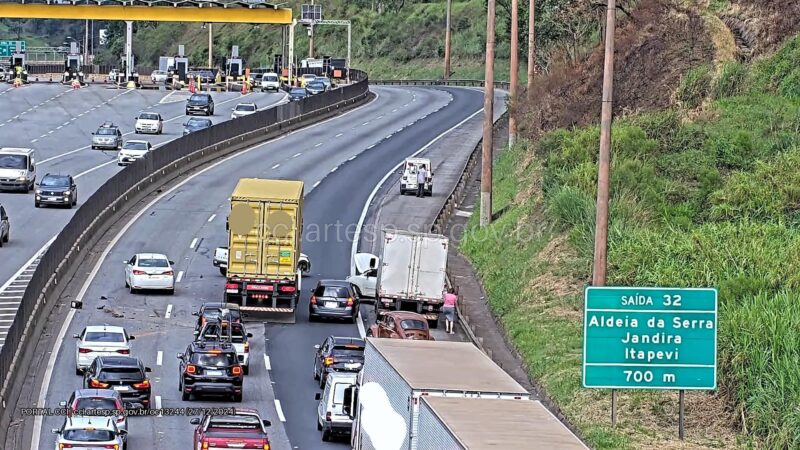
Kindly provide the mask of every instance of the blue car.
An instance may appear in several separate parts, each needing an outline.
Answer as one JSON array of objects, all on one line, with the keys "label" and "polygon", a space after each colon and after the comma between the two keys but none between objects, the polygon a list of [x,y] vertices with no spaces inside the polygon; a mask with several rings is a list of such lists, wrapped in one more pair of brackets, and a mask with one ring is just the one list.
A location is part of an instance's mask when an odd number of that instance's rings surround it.
[{"label": "blue car", "polygon": [[182,125],[184,126],[183,135],[186,135],[212,126],[212,122],[210,119],[202,118],[198,118],[192,117],[185,123]]},{"label": "blue car", "polygon": [[292,88],[289,93],[289,100],[292,101],[299,101],[307,97],[308,96],[308,92],[305,88],[301,88],[297,87],[296,88]]}]

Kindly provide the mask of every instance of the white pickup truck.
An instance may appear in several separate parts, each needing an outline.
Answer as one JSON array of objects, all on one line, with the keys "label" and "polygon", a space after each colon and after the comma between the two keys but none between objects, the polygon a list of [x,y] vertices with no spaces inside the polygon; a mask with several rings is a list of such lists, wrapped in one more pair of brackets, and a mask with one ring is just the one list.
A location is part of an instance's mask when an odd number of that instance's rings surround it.
[{"label": "white pickup truck", "polygon": [[427,173],[426,180],[423,192],[425,196],[432,196],[432,185],[433,173],[430,159],[424,158],[407,158],[403,164],[402,175],[400,182],[400,194],[412,193],[416,194],[418,189],[417,176],[420,168],[424,168]]},{"label": "white pickup truck", "polygon": [[[223,276],[226,276],[228,264],[228,247],[217,247],[212,262],[214,266],[219,268],[220,272]],[[301,272],[303,276],[307,276],[310,272],[311,266],[310,260],[306,254],[300,253],[298,260],[298,268]]]}]

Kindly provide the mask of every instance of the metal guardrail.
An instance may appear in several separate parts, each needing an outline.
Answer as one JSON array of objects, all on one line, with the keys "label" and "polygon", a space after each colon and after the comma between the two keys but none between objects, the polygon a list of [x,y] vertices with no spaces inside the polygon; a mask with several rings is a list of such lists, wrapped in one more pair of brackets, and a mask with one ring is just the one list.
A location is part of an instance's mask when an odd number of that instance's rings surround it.
[{"label": "metal guardrail", "polygon": [[[423,86],[452,86],[475,87],[484,87],[484,80],[453,79],[449,80],[444,80],[440,79],[438,80],[369,80],[369,84],[374,85],[400,85]],[[496,89],[509,90],[511,84],[507,81],[495,81],[493,84]]]},{"label": "metal guardrail", "polygon": [[[354,70],[355,83],[296,102],[281,105],[232,121],[227,121],[174,140],[111,177],[81,205],[44,254],[31,277],[0,353],[0,412],[7,407],[9,388],[17,375],[28,376],[15,368],[25,366],[36,343],[36,337],[41,330],[65,283],[72,277],[94,242],[105,232],[117,215],[147,195],[176,177],[204,163],[231,153],[244,147],[276,137],[319,118],[335,114],[340,109],[365,100],[369,95],[367,73]],[[6,420],[8,415],[0,416],[0,430]]]}]

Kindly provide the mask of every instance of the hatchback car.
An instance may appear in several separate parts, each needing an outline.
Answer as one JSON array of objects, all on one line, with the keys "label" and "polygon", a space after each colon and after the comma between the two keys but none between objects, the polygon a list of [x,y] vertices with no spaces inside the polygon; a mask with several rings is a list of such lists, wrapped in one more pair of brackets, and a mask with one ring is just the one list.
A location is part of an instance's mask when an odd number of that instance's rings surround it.
[{"label": "hatchback car", "polygon": [[123,144],[123,139],[122,134],[118,127],[112,123],[107,122],[97,129],[92,135],[91,149],[104,149],[117,150],[121,148]]},{"label": "hatchback car", "polygon": [[128,334],[124,328],[117,326],[100,325],[98,326],[88,326],[79,334],[74,334],[73,337],[78,340],[75,351],[76,359],[76,375],[82,375],[85,369],[89,367],[96,357],[101,356],[130,355],[130,341],[136,338]]},{"label": "hatchback car", "polygon": [[238,361],[236,350],[231,344],[216,342],[207,342],[197,341],[189,344],[185,351],[177,354],[179,361],[179,389],[182,393],[182,401],[190,400],[192,395],[227,395],[232,397],[235,402],[241,402],[243,395],[243,370]]},{"label": "hatchback car", "polygon": [[35,207],[38,208],[42,205],[50,205],[67,206],[68,208],[77,205],[77,187],[72,175],[55,175],[47,173],[36,186],[35,195]]},{"label": "hatchback car", "polygon": [[117,156],[117,162],[119,166],[125,166],[145,157],[153,148],[149,141],[135,140],[128,140],[119,152]]},{"label": "hatchback car", "polygon": [[174,294],[175,284],[174,272],[172,266],[174,262],[169,260],[165,255],[152,253],[141,253],[133,256],[130,260],[125,263],[125,284],[132,294],[141,289],[162,290],[166,290],[170,294]]},{"label": "hatchback car", "polygon": [[163,118],[159,113],[147,112],[142,112],[136,117],[135,126],[135,133],[137,134],[141,133],[162,134],[163,130]]},{"label": "hatchback car", "polygon": [[289,92],[289,100],[293,102],[294,101],[298,101],[302,100],[307,97],[309,96],[308,91],[304,88],[292,88]]},{"label": "hatchback car", "polygon": [[84,373],[83,389],[110,389],[119,392],[126,408],[137,409],[150,409],[151,383],[147,375],[153,369],[145,366],[140,359],[128,356],[98,356]]},{"label": "hatchback car", "polygon": [[[81,417],[80,413],[90,417],[115,417],[116,425],[118,429],[128,431],[128,425],[127,416],[121,396],[117,391],[109,389],[80,389],[73,392],[68,401],[63,401],[58,404],[66,409],[66,415],[69,417]],[[125,436],[123,440],[127,440]]]},{"label": "hatchback car", "polygon": [[386,313],[374,324],[367,331],[367,336],[373,337],[384,338],[419,340],[434,340],[430,333],[428,321],[426,317],[413,312],[401,311],[392,311]]},{"label": "hatchback car", "polygon": [[312,95],[323,93],[327,90],[325,84],[320,81],[314,80],[306,85],[307,91]]},{"label": "hatchback car", "polygon": [[128,434],[125,430],[118,429],[113,419],[105,417],[67,417],[61,428],[55,428],[51,431],[58,436],[55,449],[83,448],[90,449],[127,449],[124,437]]},{"label": "hatchback car", "polygon": [[348,319],[351,323],[355,323],[359,308],[358,300],[353,288],[349,282],[341,280],[320,280],[315,288],[311,290],[311,296],[309,306],[309,319],[312,321],[318,318],[343,318]]},{"label": "hatchback car", "polygon": [[185,123],[182,125],[184,126],[183,135],[185,135],[204,129],[211,127],[213,123],[210,119],[204,118],[200,118],[192,117]]},{"label": "hatchback car", "polygon": [[5,243],[9,242],[10,236],[10,221],[7,213],[3,205],[0,203],[0,248]]},{"label": "hatchback car", "polygon": [[240,103],[235,106],[232,110],[231,119],[235,119],[241,117],[253,114],[259,109],[255,103]]},{"label": "hatchback car", "polygon": [[211,116],[214,115],[214,101],[210,94],[204,93],[194,93],[187,101],[185,111],[185,115],[190,115],[198,113],[201,113],[207,116]]},{"label": "hatchback car", "polygon": [[365,342],[363,339],[348,337],[329,336],[321,345],[315,345],[314,379],[319,381],[320,388],[325,387],[325,380],[330,372],[357,372],[361,370],[364,360]]}]

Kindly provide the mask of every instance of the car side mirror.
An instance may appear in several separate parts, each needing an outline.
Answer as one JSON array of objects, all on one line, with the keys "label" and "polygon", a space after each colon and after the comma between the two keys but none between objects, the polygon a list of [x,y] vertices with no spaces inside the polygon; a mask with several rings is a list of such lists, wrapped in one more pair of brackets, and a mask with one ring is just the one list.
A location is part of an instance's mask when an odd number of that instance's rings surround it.
[{"label": "car side mirror", "polygon": [[261,421],[263,422],[264,427],[271,427],[271,422],[270,420],[265,419]]},{"label": "car side mirror", "polygon": [[183,358],[183,354],[181,353],[177,353],[177,359],[178,359],[182,360]]},{"label": "car side mirror", "polygon": [[247,335],[248,338],[252,338],[253,336],[253,334],[248,332]]},{"label": "car side mirror", "polygon": [[191,315],[195,316],[199,316],[199,313],[197,312],[192,312]]},{"label": "car side mirror", "polygon": [[53,434],[61,434],[60,429],[56,428],[51,429],[51,431]]},{"label": "car side mirror", "polygon": [[135,340],[135,336],[131,335],[129,336],[129,340]]},{"label": "car side mirror", "polygon": [[320,347],[320,346],[321,345],[317,344],[313,346],[315,347],[314,348],[318,350]]},{"label": "car side mirror", "polygon": [[195,425],[199,425],[201,421],[200,418],[193,418],[190,420],[190,424]]},{"label": "car side mirror", "polygon": [[320,399],[321,401],[321,393],[316,393],[315,396],[315,400],[319,401]]},{"label": "car side mirror", "polygon": [[73,334],[73,338],[78,339],[80,339],[80,335],[78,334]]},{"label": "car side mirror", "polygon": [[67,406],[67,402],[65,401],[60,401],[58,406],[65,407]]},{"label": "car side mirror", "polygon": [[145,372],[149,372],[148,373],[152,372],[152,368],[148,367],[145,367]]},{"label": "car side mirror", "polygon": [[117,431],[119,436],[126,436],[128,433],[128,431],[123,429],[121,429]]},{"label": "car side mirror", "polygon": [[170,260],[169,263],[170,265],[174,265],[175,264],[174,261]]},{"label": "car side mirror", "polygon": [[310,291],[311,292],[313,293],[315,290],[314,288],[311,288]]}]

